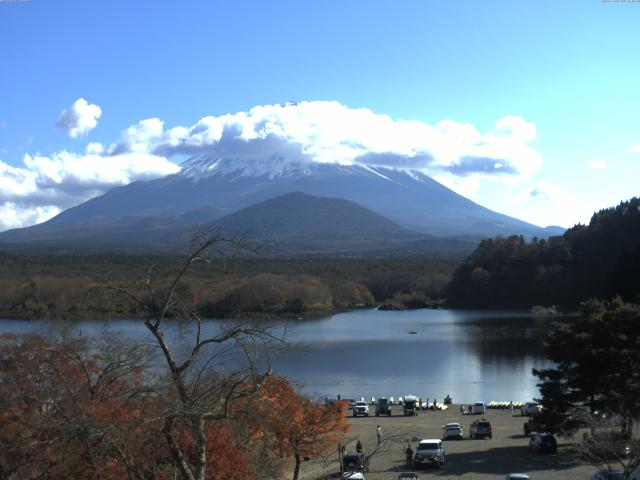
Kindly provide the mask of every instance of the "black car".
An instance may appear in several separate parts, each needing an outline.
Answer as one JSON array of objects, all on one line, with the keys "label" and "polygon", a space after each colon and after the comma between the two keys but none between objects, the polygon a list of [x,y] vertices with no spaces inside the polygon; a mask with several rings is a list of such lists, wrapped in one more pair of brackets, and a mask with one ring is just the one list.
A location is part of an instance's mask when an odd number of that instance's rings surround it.
[{"label": "black car", "polygon": [[476,420],[471,424],[470,429],[470,439],[487,438],[492,439],[492,428],[491,423],[487,420],[483,418],[483,419]]},{"label": "black car", "polygon": [[375,411],[375,415],[377,416],[382,415],[386,415],[391,416],[392,412],[391,411],[391,406],[387,398],[380,398],[377,402]]},{"label": "black car", "polygon": [[531,438],[529,444],[529,448],[532,452],[541,453],[557,453],[557,442],[555,438],[552,434],[546,433],[535,433]]},{"label": "black car", "polygon": [[545,430],[545,426],[540,421],[539,417],[534,417],[524,423],[523,429],[524,435],[528,435],[534,432],[539,432]]},{"label": "black car", "polygon": [[342,460],[343,466],[343,470],[346,472],[365,472],[369,469],[368,463],[363,453],[353,453],[344,455]]},{"label": "black car", "polygon": [[608,470],[602,470],[597,472],[592,476],[592,480],[623,480],[625,474],[624,470],[614,469]]}]

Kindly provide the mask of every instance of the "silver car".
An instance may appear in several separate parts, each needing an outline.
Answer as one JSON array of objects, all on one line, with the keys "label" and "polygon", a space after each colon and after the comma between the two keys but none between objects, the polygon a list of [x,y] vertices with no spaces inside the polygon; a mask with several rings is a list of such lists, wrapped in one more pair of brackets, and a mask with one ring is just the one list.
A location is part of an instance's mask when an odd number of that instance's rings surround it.
[{"label": "silver car", "polygon": [[445,451],[441,440],[437,439],[423,439],[418,445],[414,457],[414,464],[416,467],[427,465],[435,465],[441,468],[446,462]]}]

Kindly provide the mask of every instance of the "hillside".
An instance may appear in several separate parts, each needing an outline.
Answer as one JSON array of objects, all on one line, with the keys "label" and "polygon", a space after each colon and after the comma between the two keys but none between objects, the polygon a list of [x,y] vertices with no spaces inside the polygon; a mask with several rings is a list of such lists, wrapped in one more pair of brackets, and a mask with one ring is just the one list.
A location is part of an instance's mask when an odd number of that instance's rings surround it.
[{"label": "hillside", "polygon": [[560,237],[528,241],[516,236],[484,240],[465,262],[458,267],[447,289],[447,296],[451,306],[484,308],[499,307],[530,307],[534,305],[560,305],[573,308],[581,301],[591,298],[607,299],[620,294],[627,301],[639,301],[640,295],[640,198],[634,198],[615,207],[602,210],[594,214],[589,225],[577,225]]},{"label": "hillside", "polygon": [[[479,237],[442,238],[413,232],[354,202],[336,198],[318,197],[298,192],[294,192],[260,202],[213,221],[206,226],[224,237],[247,240],[258,249],[257,255],[288,258],[311,257],[423,257],[460,259],[469,254],[479,241]],[[39,226],[30,229],[27,237],[24,231],[9,231],[0,237],[0,245],[11,250],[99,251],[112,250],[135,252],[164,252],[169,253],[187,248],[192,230],[214,212],[202,209],[177,217],[136,217],[88,219],[61,225],[54,222],[46,228]]]},{"label": "hillside", "polygon": [[[547,237],[553,230],[548,230],[487,209],[452,191],[418,170],[377,167],[360,164],[348,165],[309,163],[300,163],[280,157],[251,162],[200,156],[185,162],[180,173],[155,180],[134,183],[113,189],[104,194],[63,212],[42,224],[0,233],[0,246],[42,249],[54,248],[79,249],[171,250],[176,248],[176,230],[187,231],[193,224],[207,224],[256,204],[285,195],[298,192],[317,197],[331,198],[354,202],[406,230],[435,237],[479,237],[519,234],[529,237]],[[385,245],[372,245],[374,238],[369,238],[369,244],[354,245],[354,250],[385,250]],[[267,223],[258,228],[262,237],[281,238],[281,234],[266,232]],[[310,221],[309,225],[315,232],[317,226]]]}]

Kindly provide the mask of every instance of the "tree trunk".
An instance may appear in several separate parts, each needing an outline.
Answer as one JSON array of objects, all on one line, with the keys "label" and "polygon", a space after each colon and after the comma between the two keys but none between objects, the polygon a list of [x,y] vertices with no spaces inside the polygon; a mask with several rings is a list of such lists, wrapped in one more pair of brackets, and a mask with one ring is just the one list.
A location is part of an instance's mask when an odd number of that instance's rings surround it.
[{"label": "tree trunk", "polygon": [[205,423],[204,419],[200,416],[192,418],[192,430],[196,441],[195,450],[195,469],[196,473],[194,476],[195,480],[204,480],[206,471],[206,446]]},{"label": "tree trunk", "polygon": [[297,451],[294,455],[295,461],[295,466],[292,480],[298,480],[299,473],[300,469],[301,460],[300,456],[298,452]]}]

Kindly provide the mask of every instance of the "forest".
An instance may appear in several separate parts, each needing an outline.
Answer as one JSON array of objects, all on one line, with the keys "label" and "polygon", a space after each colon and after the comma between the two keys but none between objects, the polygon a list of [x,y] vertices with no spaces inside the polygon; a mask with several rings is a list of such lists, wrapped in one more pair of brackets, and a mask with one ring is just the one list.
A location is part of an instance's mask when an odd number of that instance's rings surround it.
[{"label": "forest", "polygon": [[[251,317],[307,317],[325,315],[348,309],[373,307],[379,304],[381,308],[398,309],[425,307],[440,303],[446,285],[455,267],[454,262],[426,259],[339,259],[287,260],[226,257],[208,264],[195,266],[181,286],[189,295],[194,305],[203,316],[210,318]],[[44,255],[0,253],[0,317],[19,319],[79,319],[132,318],[136,316],[136,306],[125,298],[117,298],[105,287],[115,284],[133,285],[145,278],[150,268],[159,285],[166,280],[172,268],[181,261],[181,257],[168,255],[160,256],[108,253],[91,255],[73,254]]]},{"label": "forest", "polygon": [[535,305],[558,306],[568,310],[575,310],[581,302],[590,298],[609,299],[618,296],[627,301],[638,302],[640,287],[640,198],[634,198],[615,207],[600,210],[593,215],[588,225],[578,225],[570,229],[563,236],[527,241],[522,236],[499,237],[482,241],[478,247],[455,271],[445,294],[450,305],[456,307],[491,308],[530,308]]}]

